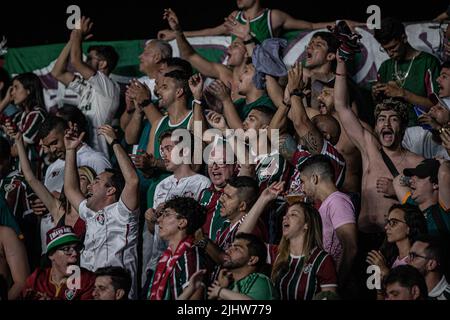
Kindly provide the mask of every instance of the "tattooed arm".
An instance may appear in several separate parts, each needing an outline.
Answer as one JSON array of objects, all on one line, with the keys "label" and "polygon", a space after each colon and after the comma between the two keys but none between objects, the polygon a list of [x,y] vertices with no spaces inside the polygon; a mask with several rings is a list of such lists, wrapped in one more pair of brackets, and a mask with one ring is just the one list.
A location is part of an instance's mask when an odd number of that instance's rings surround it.
[{"label": "tattooed arm", "polygon": [[297,62],[288,72],[288,83],[287,88],[290,98],[291,108],[288,114],[288,118],[293,122],[296,131],[300,138],[300,143],[306,146],[311,153],[321,153],[324,142],[321,133],[310,119],[303,104],[302,98],[294,92],[302,93],[305,87],[305,84],[303,80],[303,66]]},{"label": "tattooed arm", "polygon": [[309,148],[310,153],[320,153],[323,147],[324,141],[321,133],[314,124],[309,118],[307,114],[301,98],[297,96],[291,96],[291,107],[290,111],[288,115],[289,119],[293,122],[295,129],[301,140],[300,142]]}]

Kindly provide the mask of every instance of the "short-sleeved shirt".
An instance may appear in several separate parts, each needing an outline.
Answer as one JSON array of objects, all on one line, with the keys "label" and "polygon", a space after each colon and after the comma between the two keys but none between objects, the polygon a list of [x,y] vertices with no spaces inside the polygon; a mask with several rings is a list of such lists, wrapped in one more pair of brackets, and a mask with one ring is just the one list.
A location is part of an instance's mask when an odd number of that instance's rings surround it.
[{"label": "short-sleeved shirt", "polygon": [[275,111],[276,111],[276,108],[273,103],[271,99],[267,95],[263,95],[255,101],[251,103],[247,104],[246,105],[246,100],[243,98],[237,100],[233,102],[235,106],[241,120],[244,121],[253,108],[258,107],[266,107]]},{"label": "short-sleeved shirt", "polygon": [[[77,152],[77,167],[86,166],[90,167],[98,174],[104,172],[106,168],[111,168],[111,165],[109,161],[102,152],[95,151],[94,149],[90,147],[85,143]],[[51,192],[55,191],[60,192],[64,184],[64,174],[65,160],[58,159],[48,167],[45,176],[44,186]]]},{"label": "short-sleeved shirt", "polygon": [[79,210],[80,218],[86,222],[86,234],[84,244],[85,248],[81,253],[81,266],[89,270],[94,271],[100,267],[113,266],[117,266],[122,267],[130,271],[135,286],[137,267],[137,252],[138,230],[139,209],[132,211],[128,209],[121,199],[119,201],[108,206],[103,209],[96,212],[87,207],[87,199],[80,203]]},{"label": "short-sleeved shirt", "polygon": [[332,256],[337,266],[339,266],[343,252],[343,248],[337,236],[336,230],[346,224],[356,224],[355,209],[349,196],[342,192],[336,191],[327,197],[322,203],[318,210],[322,219],[323,239],[323,244],[324,250]]},{"label": "short-sleeved shirt", "polygon": [[[327,156],[331,161],[335,174],[335,182],[337,187],[340,188],[344,182],[346,165],[343,157],[335,147],[330,142],[325,140],[322,149],[321,154]],[[293,156],[292,162],[295,166],[294,171],[289,183],[290,189],[289,187],[290,192],[295,193],[301,193],[302,187],[300,177],[300,171],[297,169],[312,155],[303,145],[298,145],[297,149]]]},{"label": "short-sleeved shirt", "polygon": [[268,277],[263,274],[259,273],[252,273],[238,281],[234,282],[230,288],[232,291],[240,293],[250,297],[254,300],[272,300],[276,298],[275,290],[271,281]]},{"label": "short-sleeved shirt", "polygon": [[[414,61],[408,60],[397,62],[391,58],[382,63],[378,71],[380,80],[384,83],[391,81],[396,81],[396,69],[398,74],[408,74],[402,86],[405,89],[417,95],[424,97],[428,97],[430,94],[438,92],[438,86],[436,80],[438,78],[440,71],[440,64],[438,59],[434,56],[425,52],[421,52],[415,57]],[[409,110],[409,126],[417,125],[417,116],[412,107]]]},{"label": "short-sleeved shirt", "polygon": [[294,256],[290,255],[288,259],[287,269],[279,274],[274,281],[276,289],[279,291],[279,296],[281,300],[310,300],[324,288],[337,287],[337,277],[334,263],[332,257],[322,250],[316,247],[311,253],[305,265],[305,256]]},{"label": "short-sleeved shirt", "polygon": [[433,140],[433,135],[430,131],[423,128],[419,126],[414,126],[406,129],[402,142],[403,147],[411,152],[422,156],[426,159],[441,157],[450,160],[450,156],[448,154],[446,149],[442,145],[438,143]]},{"label": "short-sleeved shirt", "polygon": [[429,299],[434,300],[450,300],[450,285],[447,281],[444,275],[442,277],[438,284],[428,293],[429,297]]},{"label": "short-sleeved shirt", "polygon": [[[442,236],[439,231],[437,224],[433,216],[433,210],[436,210],[441,217],[445,225],[445,228],[447,232],[447,235],[450,234],[450,210],[446,209],[443,205],[439,203],[440,204],[435,204],[424,210],[421,210],[424,214],[427,224],[428,234],[436,236]],[[403,200],[402,204],[407,203],[416,206],[418,206],[416,202],[411,198],[411,194],[408,192]]]},{"label": "short-sleeved shirt", "polygon": [[38,268],[27,278],[25,286],[21,293],[21,299],[28,300],[39,300],[41,296],[45,296],[51,300],[64,300],[68,301],[77,300],[93,300],[92,294],[94,289],[95,278],[96,278],[95,274],[83,268],[80,268],[81,281],[80,282],[80,289],[69,289],[65,283],[59,286],[51,282],[51,268],[42,269]]},{"label": "short-sleeved shirt", "polygon": [[68,89],[72,90],[80,96],[80,102],[78,107],[88,119],[89,123],[89,130],[90,144],[96,151],[103,152],[107,157],[109,154],[108,145],[104,137],[97,134],[97,129],[101,126],[105,124],[111,125],[116,112],[119,106],[120,93],[120,89],[119,85],[103,73],[98,71],[90,79],[86,80],[77,75],[73,81],[68,85]]},{"label": "short-sleeved shirt", "polygon": [[211,186],[203,190],[200,195],[199,200],[200,204],[206,208],[206,219],[204,224],[202,228],[203,233],[207,235],[212,241],[215,241],[217,232],[223,224],[225,220],[220,214],[221,203],[218,201],[223,193],[223,189],[217,190],[212,183]]}]

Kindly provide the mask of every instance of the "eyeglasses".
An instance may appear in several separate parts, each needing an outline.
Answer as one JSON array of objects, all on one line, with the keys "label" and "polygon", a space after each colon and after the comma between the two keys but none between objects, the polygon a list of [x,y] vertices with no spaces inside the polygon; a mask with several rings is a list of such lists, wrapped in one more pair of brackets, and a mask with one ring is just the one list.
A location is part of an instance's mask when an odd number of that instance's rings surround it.
[{"label": "eyeglasses", "polygon": [[228,165],[226,163],[222,163],[212,162],[207,164],[210,165],[208,166],[214,167],[215,164],[218,168],[224,168]]},{"label": "eyeglasses", "polygon": [[385,225],[389,225],[389,227],[395,227],[398,223],[402,223],[406,224],[406,222],[404,221],[399,220],[394,218],[390,219],[388,219],[385,221]]},{"label": "eyeglasses", "polygon": [[78,245],[74,246],[68,246],[60,248],[59,248],[56,250],[62,251],[65,255],[69,256],[70,255],[74,252],[78,254],[81,251],[82,247],[83,246]]},{"label": "eyeglasses", "polygon": [[166,209],[167,210],[162,210],[158,212],[157,211],[157,215],[156,213],[158,220],[159,218],[164,219],[172,215],[174,215],[178,218],[181,217],[178,213],[174,212],[171,212]]},{"label": "eyeglasses", "polygon": [[415,259],[416,258],[422,258],[426,260],[427,260],[431,259],[429,257],[420,255],[414,252],[409,252],[409,260],[411,261]]}]

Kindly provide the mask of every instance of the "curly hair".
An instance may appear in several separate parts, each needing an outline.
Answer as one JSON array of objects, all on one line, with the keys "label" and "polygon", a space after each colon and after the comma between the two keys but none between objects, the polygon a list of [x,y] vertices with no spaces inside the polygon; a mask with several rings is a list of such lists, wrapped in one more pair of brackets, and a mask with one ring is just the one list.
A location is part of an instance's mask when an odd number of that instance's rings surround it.
[{"label": "curly hair", "polygon": [[184,217],[187,221],[187,226],[186,233],[189,235],[193,235],[198,229],[202,227],[206,219],[206,211],[204,207],[197,201],[193,198],[187,197],[176,196],[165,203],[164,209],[172,209],[180,216]]},{"label": "curly hair", "polygon": [[408,114],[408,104],[404,102],[397,99],[392,98],[388,98],[383,100],[376,105],[374,113],[375,119],[376,121],[380,115],[381,111],[387,111],[391,110],[397,113],[400,119],[402,129],[405,130],[408,124],[409,119]]}]

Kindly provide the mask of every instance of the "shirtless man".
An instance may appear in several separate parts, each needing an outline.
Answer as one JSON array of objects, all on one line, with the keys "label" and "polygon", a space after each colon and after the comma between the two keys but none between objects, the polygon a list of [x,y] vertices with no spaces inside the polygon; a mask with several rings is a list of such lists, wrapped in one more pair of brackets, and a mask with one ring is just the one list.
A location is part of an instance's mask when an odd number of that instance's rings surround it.
[{"label": "shirtless man", "polygon": [[[342,187],[342,191],[348,193],[361,193],[361,176],[362,172],[361,161],[361,155],[359,150],[349,137],[334,107],[334,81],[324,84],[324,86],[318,98],[319,104],[319,111],[310,108],[308,111],[309,116],[320,114],[324,115],[327,114],[332,116],[339,122],[341,129],[341,134],[338,142],[335,146],[344,158],[347,164],[344,183]],[[371,132],[374,131],[366,123],[360,120],[360,124],[367,130]],[[328,128],[318,128],[325,132]]]},{"label": "shirtless man", "polygon": [[0,278],[5,278],[8,284],[8,279],[12,279],[12,286],[9,287],[8,294],[8,300],[16,300],[24,286],[29,273],[29,267],[25,248],[22,242],[18,238],[16,233],[11,228],[4,226],[0,226]]},{"label": "shirtless man", "polygon": [[174,11],[170,9],[166,9],[163,18],[167,20],[176,37],[177,44],[182,58],[190,62],[195,69],[205,76],[221,80],[227,87],[231,88],[231,94],[233,101],[241,97],[238,92],[239,79],[246,65],[246,59],[248,56],[246,47],[242,41],[238,38],[234,40],[227,50],[227,65],[211,62],[205,59],[198,54],[189,43],[182,31],[177,17]]},{"label": "shirtless man", "polygon": [[356,115],[349,107],[346,76],[347,69],[344,61],[338,57],[334,95],[335,107],[340,120],[350,140],[354,143],[361,153],[363,170],[362,183],[362,206],[358,221],[358,226],[361,233],[360,242],[362,248],[378,248],[383,237],[377,238],[384,230],[385,217],[391,205],[398,201],[390,198],[394,193],[392,182],[393,177],[383,160],[381,151],[384,151],[394,164],[398,171],[402,172],[404,168],[415,167],[423,158],[404,149],[401,144],[402,139],[408,122],[407,107],[404,103],[390,99],[377,105],[375,113],[375,135],[362,126]]}]

